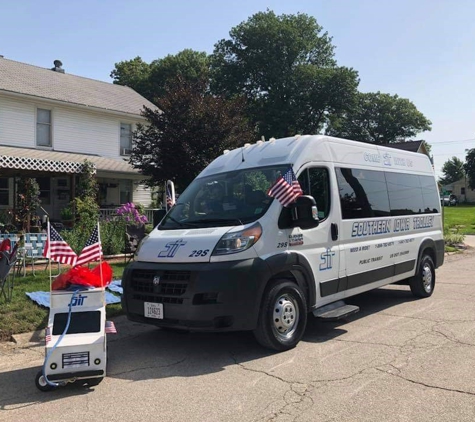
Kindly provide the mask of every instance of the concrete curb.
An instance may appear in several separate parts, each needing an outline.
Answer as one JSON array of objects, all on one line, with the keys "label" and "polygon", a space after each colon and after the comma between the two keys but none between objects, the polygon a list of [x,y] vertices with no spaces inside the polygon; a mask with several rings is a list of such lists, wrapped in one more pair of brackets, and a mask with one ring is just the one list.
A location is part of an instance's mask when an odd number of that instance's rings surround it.
[{"label": "concrete curb", "polygon": [[475,235],[465,235],[464,242],[464,244],[470,247],[475,247]]},{"label": "concrete curb", "polygon": [[12,343],[12,346],[21,348],[28,347],[37,347],[44,346],[45,331],[44,330],[39,330],[27,333],[15,334],[11,336],[11,341],[6,343]]}]

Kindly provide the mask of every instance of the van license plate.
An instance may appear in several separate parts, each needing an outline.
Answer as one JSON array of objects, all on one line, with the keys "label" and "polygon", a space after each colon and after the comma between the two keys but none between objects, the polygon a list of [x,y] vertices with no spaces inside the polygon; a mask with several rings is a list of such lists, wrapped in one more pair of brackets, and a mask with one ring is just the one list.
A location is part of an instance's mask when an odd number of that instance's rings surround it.
[{"label": "van license plate", "polygon": [[162,303],[158,303],[144,302],[144,316],[149,318],[162,319],[164,318],[163,313],[163,305]]}]

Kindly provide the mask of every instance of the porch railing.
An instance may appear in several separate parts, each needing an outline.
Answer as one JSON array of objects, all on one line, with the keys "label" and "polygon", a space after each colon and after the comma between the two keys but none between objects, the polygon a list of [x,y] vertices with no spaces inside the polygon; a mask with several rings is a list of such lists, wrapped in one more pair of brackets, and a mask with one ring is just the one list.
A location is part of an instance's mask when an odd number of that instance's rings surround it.
[{"label": "porch railing", "polygon": [[[116,208],[102,208],[99,210],[100,214],[100,219],[102,220],[107,219],[111,219],[117,215],[116,212]],[[150,208],[144,210],[145,216],[146,214],[147,220],[151,223],[153,223],[153,220],[154,212],[159,210]]]}]

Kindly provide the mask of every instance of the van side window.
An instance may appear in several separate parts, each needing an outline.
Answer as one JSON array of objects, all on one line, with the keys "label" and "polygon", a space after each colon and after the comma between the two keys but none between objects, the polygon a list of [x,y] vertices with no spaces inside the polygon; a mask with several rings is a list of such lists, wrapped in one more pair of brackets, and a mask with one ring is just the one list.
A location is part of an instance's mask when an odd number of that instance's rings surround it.
[{"label": "van side window", "polygon": [[419,176],[422,192],[424,207],[424,213],[438,213],[440,210],[440,204],[438,190],[437,186],[433,177],[429,176]]},{"label": "van side window", "polygon": [[[318,210],[318,214],[319,220],[323,220],[328,217],[330,210],[330,186],[328,169],[319,167],[306,169],[298,176],[298,180],[301,186],[304,195],[311,195],[315,199]],[[290,208],[283,207],[278,222],[278,227],[281,229],[293,227]]]},{"label": "van side window", "polygon": [[304,170],[300,175],[298,179],[303,191],[305,195],[310,195],[315,199],[318,210],[318,216],[321,221],[327,218],[330,210],[330,197],[329,174],[327,168],[315,168],[317,167]]},{"label": "van side window", "polygon": [[399,173],[386,172],[386,177],[391,208],[391,215],[396,216],[403,215],[420,214],[424,213],[423,193],[418,175]]},{"label": "van side window", "polygon": [[390,212],[389,201],[384,172],[368,170],[343,168],[336,168],[336,174],[337,178],[343,219],[368,218],[374,217],[389,216]]}]

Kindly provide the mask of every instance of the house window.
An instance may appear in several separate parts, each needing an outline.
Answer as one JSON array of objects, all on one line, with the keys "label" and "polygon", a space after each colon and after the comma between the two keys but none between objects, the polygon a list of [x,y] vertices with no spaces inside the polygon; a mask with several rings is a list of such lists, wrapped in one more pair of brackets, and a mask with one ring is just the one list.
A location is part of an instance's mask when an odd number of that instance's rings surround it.
[{"label": "house window", "polygon": [[41,204],[44,205],[50,205],[51,203],[51,179],[48,177],[37,177],[36,180],[39,186],[40,190],[40,196]]},{"label": "house window", "polygon": [[132,190],[132,182],[128,180],[121,180],[119,184],[120,194],[120,203],[123,204],[128,203],[132,201],[132,194],[131,196]]},{"label": "house window", "polygon": [[37,109],[37,123],[36,136],[37,146],[50,147],[52,146],[51,127],[51,110],[41,109]]},{"label": "house window", "polygon": [[120,154],[123,155],[129,155],[131,154],[132,144],[132,125],[130,124],[125,123],[121,123],[120,128]]},{"label": "house window", "polygon": [[465,195],[465,187],[461,187],[461,195]]},{"label": "house window", "polygon": [[9,206],[9,179],[5,177],[1,177],[0,180],[0,206]]}]

